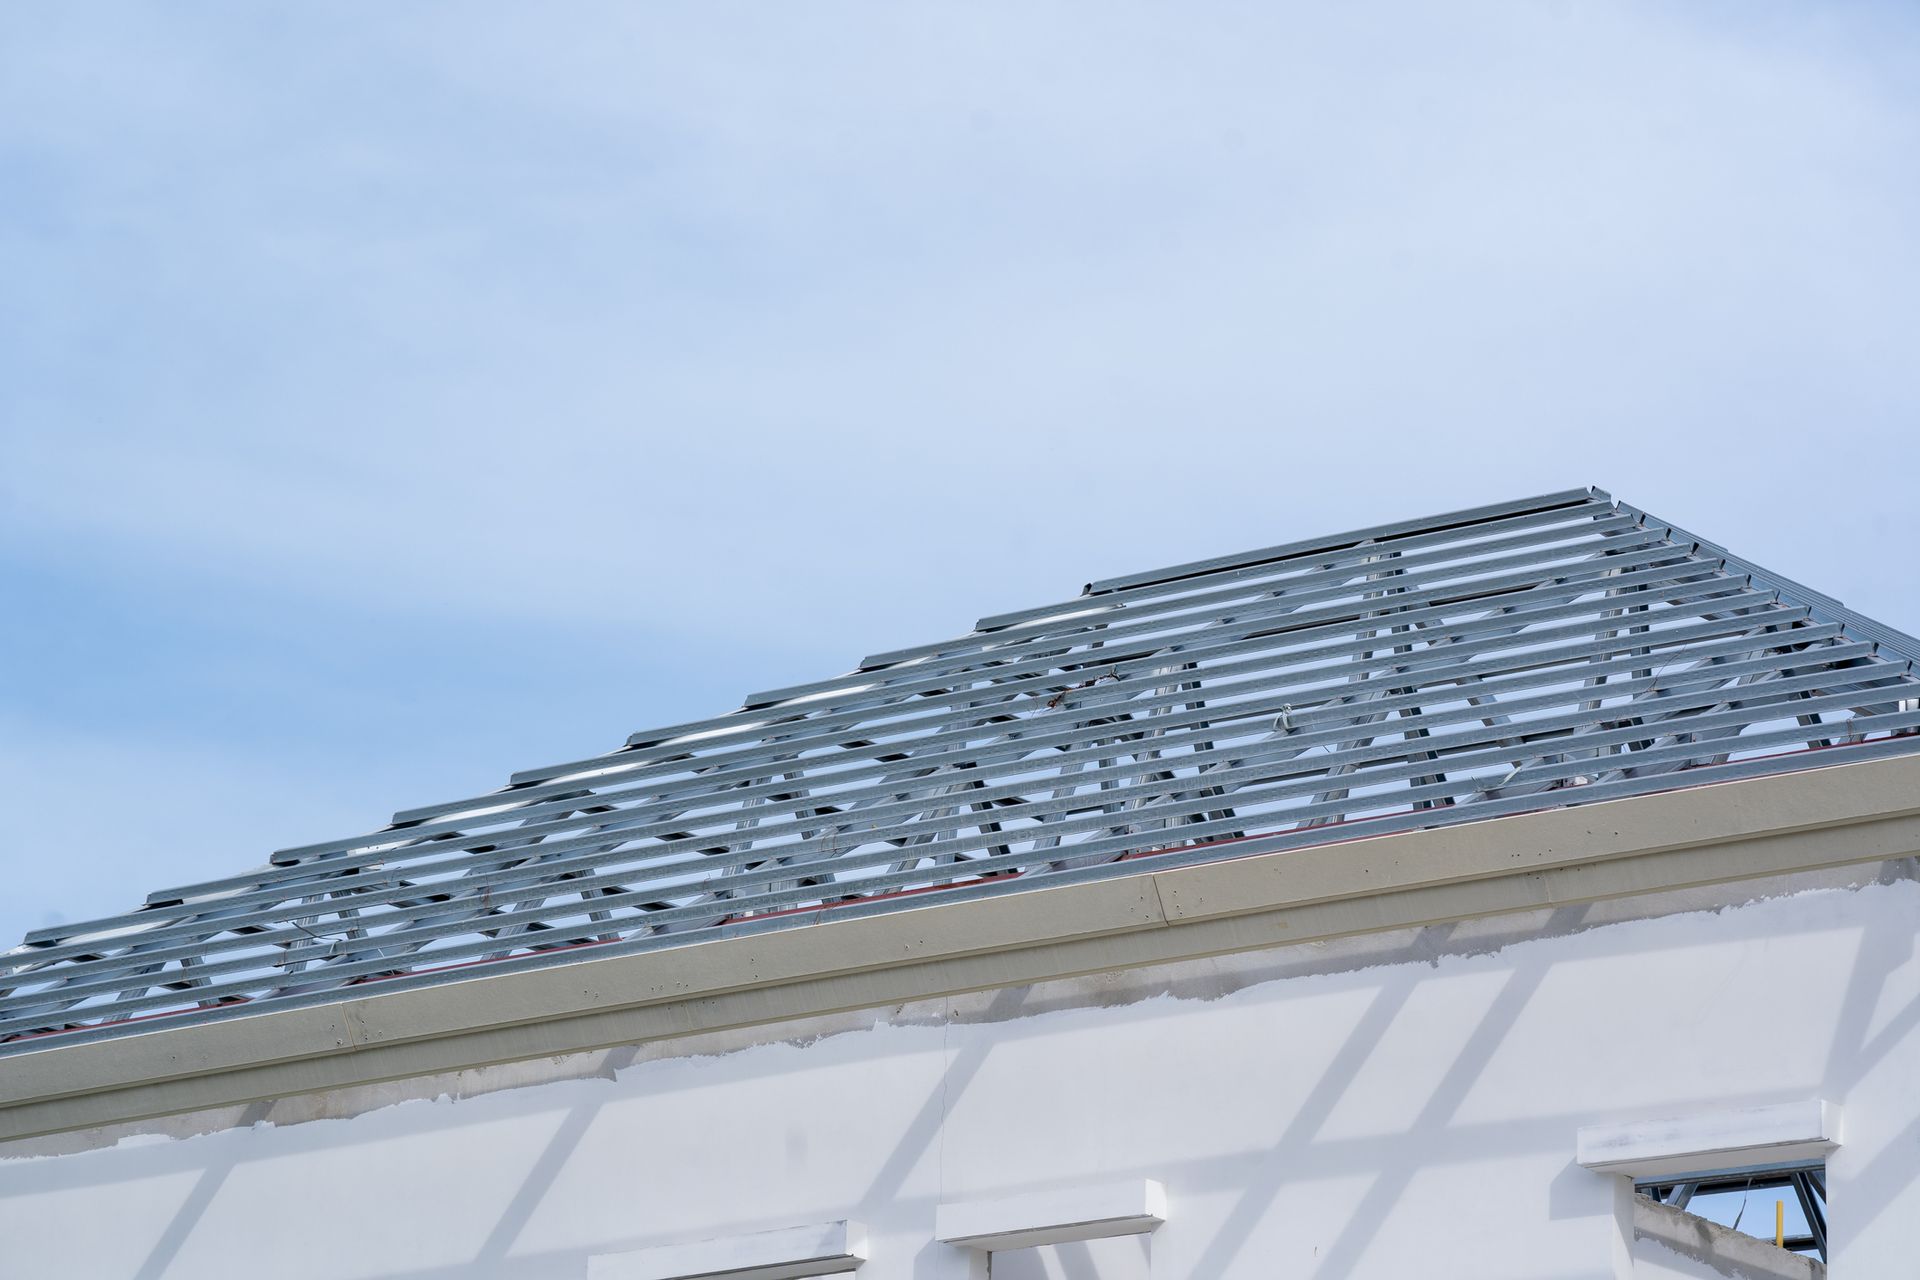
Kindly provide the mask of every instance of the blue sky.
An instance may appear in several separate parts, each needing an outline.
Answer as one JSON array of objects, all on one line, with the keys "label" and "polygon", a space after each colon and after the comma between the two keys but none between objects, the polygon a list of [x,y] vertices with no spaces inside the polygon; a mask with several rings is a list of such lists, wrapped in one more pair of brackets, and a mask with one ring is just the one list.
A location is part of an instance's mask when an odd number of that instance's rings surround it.
[{"label": "blue sky", "polygon": [[121,908],[160,886],[257,864],[271,848],[369,829],[398,808],[492,789],[509,771],[610,748],[636,729],[731,708],[744,692],[839,672],[866,653],[964,631],[978,615],[1069,596],[1091,577],[1590,482],[1903,628],[1920,628],[1920,443],[1920,16],[1904,5],[890,6],[251,4],[12,6],[0,13],[0,662],[0,935]]}]

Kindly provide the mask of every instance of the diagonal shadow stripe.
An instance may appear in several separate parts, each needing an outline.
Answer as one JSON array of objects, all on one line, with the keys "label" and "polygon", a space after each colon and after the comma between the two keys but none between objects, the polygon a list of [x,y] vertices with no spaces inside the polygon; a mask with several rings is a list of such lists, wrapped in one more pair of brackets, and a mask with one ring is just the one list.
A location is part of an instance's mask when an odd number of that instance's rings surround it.
[{"label": "diagonal shadow stripe", "polygon": [[[134,1280],[158,1280],[165,1274],[233,1171],[241,1162],[241,1142],[231,1139],[222,1145],[226,1148],[219,1160],[205,1169],[134,1276]],[[242,1133],[266,1118],[271,1106],[270,1100],[249,1104],[233,1128]]]}]

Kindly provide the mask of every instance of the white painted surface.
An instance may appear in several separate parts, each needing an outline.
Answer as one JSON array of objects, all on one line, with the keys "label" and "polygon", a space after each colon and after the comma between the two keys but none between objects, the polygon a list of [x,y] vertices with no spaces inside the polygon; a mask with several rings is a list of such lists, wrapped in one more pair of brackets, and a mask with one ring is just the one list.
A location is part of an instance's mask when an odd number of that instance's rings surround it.
[{"label": "white painted surface", "polygon": [[1576,1161],[1585,1168],[1635,1177],[1650,1177],[1825,1157],[1839,1144],[1840,1108],[1822,1099],[1809,1099],[1747,1108],[1707,1110],[1581,1127],[1576,1140]]},{"label": "white painted surface", "polygon": [[989,1280],[1151,1280],[1150,1239],[1145,1235],[1130,1235],[1047,1245],[992,1254]]},{"label": "white painted surface", "polygon": [[1010,1197],[942,1204],[936,1208],[935,1238],[943,1243],[981,1250],[1009,1250],[1151,1232],[1166,1218],[1165,1188],[1153,1180],[1137,1179],[1126,1181],[1062,1187]]},{"label": "white painted surface", "polygon": [[610,1074],[281,1127],[260,1126],[55,1157],[0,1160],[0,1274],[115,1280],[584,1280],[591,1257],[846,1218],[866,1223],[870,1253],[859,1280],[968,1280],[976,1253],[934,1242],[937,1206],[1124,1180],[1163,1181],[1171,1209],[1152,1241],[1152,1280],[1404,1280],[1622,1280],[1616,1177],[1583,1169],[1572,1159],[1581,1126],[1826,1098],[1845,1109],[1847,1138],[1828,1163],[1835,1262],[1840,1278],[1905,1275],[1920,1214],[1920,960],[1914,955],[1920,888],[1906,882],[1564,933],[1485,954],[1444,954],[1450,931],[1410,941],[1403,962],[1291,976],[1217,994],[1206,983],[1247,959],[1196,962],[1166,980],[1197,997],[1111,1000],[1105,979],[992,995],[995,1021],[895,1024],[706,1056],[648,1059]]},{"label": "white painted surface", "polygon": [[733,1280],[789,1280],[849,1273],[866,1258],[865,1231],[858,1223],[838,1221],[658,1246],[592,1257],[587,1267],[587,1280],[705,1280],[710,1277],[729,1277]]}]

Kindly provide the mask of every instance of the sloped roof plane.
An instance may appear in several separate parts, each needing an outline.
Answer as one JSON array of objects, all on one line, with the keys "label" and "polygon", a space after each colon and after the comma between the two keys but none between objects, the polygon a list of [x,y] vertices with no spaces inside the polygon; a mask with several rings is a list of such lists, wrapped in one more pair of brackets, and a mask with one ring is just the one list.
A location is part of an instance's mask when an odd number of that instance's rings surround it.
[{"label": "sloped roof plane", "polygon": [[1616,798],[1920,750],[1920,643],[1600,492],[1584,488],[1091,583],[1072,601],[983,619],[965,636],[870,657],[843,677],[753,695],[726,716],[639,733],[609,754],[518,774],[498,793],[403,811],[380,832],[281,851],[254,871],[159,891],[125,914],[36,931],[0,959],[0,1054],[301,1005],[620,953],[978,896]]}]

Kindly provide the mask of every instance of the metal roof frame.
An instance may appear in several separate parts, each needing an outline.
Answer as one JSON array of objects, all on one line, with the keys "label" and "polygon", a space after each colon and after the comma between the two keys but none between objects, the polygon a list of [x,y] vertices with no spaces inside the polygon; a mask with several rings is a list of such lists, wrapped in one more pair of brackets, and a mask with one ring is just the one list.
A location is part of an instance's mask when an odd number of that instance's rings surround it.
[{"label": "metal roof frame", "polygon": [[129,913],[36,931],[0,959],[0,1054],[302,1005],[601,956],[955,900],[1920,750],[1920,643],[1596,490],[1584,488],[1095,582],[1071,601],[984,618],[966,636],[873,656],[838,678],[754,694],[727,715],[635,734],[614,753],[520,773],[499,793],[401,811],[383,831],[280,851],[254,871],[158,891]]}]

